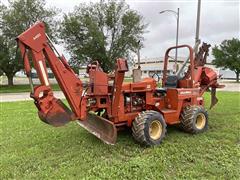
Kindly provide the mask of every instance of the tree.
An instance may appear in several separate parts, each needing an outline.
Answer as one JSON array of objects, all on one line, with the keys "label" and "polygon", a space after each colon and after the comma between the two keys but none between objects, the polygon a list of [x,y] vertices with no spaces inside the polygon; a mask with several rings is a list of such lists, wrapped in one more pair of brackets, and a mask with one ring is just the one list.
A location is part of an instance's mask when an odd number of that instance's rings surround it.
[{"label": "tree", "polygon": [[0,39],[0,70],[4,72],[8,79],[8,85],[13,85],[13,78],[16,72],[22,69],[23,67],[19,51],[16,53],[16,43],[15,39],[17,36],[28,28],[34,23],[39,20],[46,22],[47,33],[52,37],[55,32],[53,27],[56,27],[56,21],[52,18],[57,14],[57,10],[53,8],[45,8],[45,0],[9,0],[8,6],[1,4],[0,7]]},{"label": "tree", "polygon": [[[13,78],[16,72],[18,72],[22,67],[22,62],[21,64],[19,60],[20,58],[20,54],[18,53],[14,53],[14,48],[4,39],[5,38],[1,36],[0,39],[0,71],[4,72],[8,79],[8,85],[13,85]],[[17,56],[19,57],[16,57]]]},{"label": "tree", "polygon": [[70,52],[71,58],[69,63],[73,66],[80,66],[88,63],[93,60],[98,60],[104,71],[111,71],[114,67],[115,59],[121,57],[128,57],[130,52],[135,51],[139,46],[138,41],[143,39],[142,35],[147,25],[143,23],[143,17],[135,11],[130,9],[128,5],[123,1],[117,1],[112,0],[108,1],[101,1],[97,3],[84,4],[83,3],[75,7],[74,11],[64,16],[64,18],[61,24],[60,36],[64,41],[65,48]]},{"label": "tree", "polygon": [[235,72],[236,74],[236,81],[239,82],[240,66],[240,40],[236,38],[234,38],[230,40],[225,40],[218,46],[216,46],[214,47],[212,52],[215,58],[215,60],[213,60],[213,64],[214,64],[218,67],[222,67],[226,69],[227,68]]}]

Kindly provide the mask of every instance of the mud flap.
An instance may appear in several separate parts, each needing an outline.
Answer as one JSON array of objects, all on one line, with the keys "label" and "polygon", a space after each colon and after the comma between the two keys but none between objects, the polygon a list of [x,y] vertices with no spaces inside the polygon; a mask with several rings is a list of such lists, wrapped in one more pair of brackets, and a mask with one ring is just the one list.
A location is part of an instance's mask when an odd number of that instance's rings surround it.
[{"label": "mud flap", "polygon": [[216,96],[216,88],[211,88],[211,101],[210,110],[212,108],[217,104],[218,100]]},{"label": "mud flap", "polygon": [[74,115],[66,105],[59,99],[55,99],[51,102],[51,105],[50,109],[46,112],[48,113],[43,113],[40,109],[38,112],[39,118],[44,122],[53,126],[57,127],[62,126],[66,124],[71,121],[72,121]]},{"label": "mud flap", "polygon": [[104,142],[108,144],[114,145],[116,143],[117,135],[117,130],[114,124],[110,121],[102,117],[95,114],[89,113],[88,112],[87,118],[84,120],[78,120],[77,123],[91,133]]}]

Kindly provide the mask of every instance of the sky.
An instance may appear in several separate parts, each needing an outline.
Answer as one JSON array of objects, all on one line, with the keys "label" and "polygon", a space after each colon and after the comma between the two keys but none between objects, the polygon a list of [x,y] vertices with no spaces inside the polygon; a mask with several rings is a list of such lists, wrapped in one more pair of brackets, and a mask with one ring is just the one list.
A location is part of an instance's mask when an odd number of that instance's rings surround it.
[{"label": "sky", "polygon": [[[175,45],[176,37],[176,25],[177,23],[176,18],[173,13],[167,13],[159,14],[159,12],[167,9],[177,11],[177,8],[180,8],[179,23],[179,44],[188,44],[194,47],[197,10],[197,0],[125,0],[131,6],[129,7],[137,11],[144,17],[144,21],[148,24],[147,33],[144,34],[144,47],[141,51],[141,58],[146,58],[163,57],[167,48]],[[240,0],[202,0],[201,9],[200,32],[200,38],[202,42],[207,42],[213,46],[221,43],[224,39],[240,38]],[[63,13],[67,13],[72,11],[75,5],[78,5],[83,2],[89,3],[89,0],[46,0],[47,6],[54,6],[62,10]],[[62,46],[57,46],[58,50],[66,54],[67,53]],[[6,2],[6,0],[2,0],[0,1]]]}]

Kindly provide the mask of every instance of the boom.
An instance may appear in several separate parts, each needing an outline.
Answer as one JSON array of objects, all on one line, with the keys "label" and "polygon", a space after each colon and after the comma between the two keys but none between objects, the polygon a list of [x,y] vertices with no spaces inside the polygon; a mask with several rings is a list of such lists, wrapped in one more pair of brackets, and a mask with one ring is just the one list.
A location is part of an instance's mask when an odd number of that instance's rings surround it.
[{"label": "boom", "polygon": [[[86,90],[83,94],[83,83],[75,74],[73,70],[71,69],[64,56],[60,56],[56,50],[45,32],[45,26],[43,22],[38,22],[17,37],[17,41],[20,48],[24,63],[24,67],[31,86],[31,92],[30,96],[34,99],[34,103],[38,109],[38,114],[41,120],[53,126],[61,126],[73,120],[79,120],[79,124],[87,130],[105,142],[112,144],[115,143],[117,135],[114,123],[102,117],[98,116],[93,113],[88,112],[95,112],[89,108],[88,104],[92,102],[92,100],[96,101],[96,99],[91,97],[94,95],[101,104],[99,110],[101,110],[107,106],[109,111],[109,116],[114,117],[117,119],[119,102],[119,98],[121,91],[124,74],[128,69],[127,63],[125,59],[118,59],[116,66],[115,73],[113,77],[114,82],[111,88],[111,100],[108,91],[108,82],[111,78],[105,73],[101,69],[98,65],[91,64],[87,70],[91,78]],[[49,81],[46,64],[48,64],[54,75],[70,106],[71,110],[59,99],[54,96]],[[28,57],[32,57],[33,65],[42,84],[34,87],[31,74],[31,64]],[[99,109],[93,107],[94,111]],[[105,103],[106,100],[108,104]]]},{"label": "boom", "polygon": [[[39,111],[39,115],[42,120],[46,122],[55,126],[59,126],[64,124],[74,119],[79,119],[83,118],[82,114],[80,113],[79,108],[81,109],[80,101],[83,89],[81,80],[77,77],[65,59],[64,56],[60,57],[55,54],[56,51],[51,42],[45,33],[45,28],[44,23],[38,22],[32,26],[26,31],[19,35],[17,39],[21,52],[22,56],[24,60],[24,65],[27,77],[29,78],[32,89],[31,96],[35,101],[35,105],[36,105]],[[46,61],[48,63],[71,108],[73,113],[62,103],[62,101],[54,97],[49,81],[46,66]],[[37,86],[33,88],[31,73],[31,69],[29,59],[29,55],[31,55],[34,67],[40,80],[41,85]],[[60,119],[62,120],[55,121],[55,119]]]}]

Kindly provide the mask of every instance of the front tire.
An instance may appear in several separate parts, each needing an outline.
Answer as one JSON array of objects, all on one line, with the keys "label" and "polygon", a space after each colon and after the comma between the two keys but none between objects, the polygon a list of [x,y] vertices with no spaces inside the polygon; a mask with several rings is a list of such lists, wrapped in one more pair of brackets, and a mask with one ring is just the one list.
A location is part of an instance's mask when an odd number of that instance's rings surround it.
[{"label": "front tire", "polygon": [[165,121],[163,117],[160,113],[156,111],[151,110],[149,111],[144,111],[140,113],[139,114],[135,119],[132,124],[132,132],[134,139],[139,143],[148,146],[159,145],[162,141],[165,136],[166,132],[166,125]]},{"label": "front tire", "polygon": [[189,133],[194,134],[200,133],[206,131],[208,128],[208,115],[206,110],[201,106],[189,106],[185,107],[181,114],[181,117],[180,122],[181,120],[180,126],[184,131]]}]

